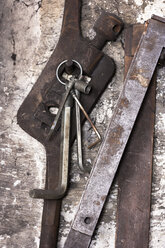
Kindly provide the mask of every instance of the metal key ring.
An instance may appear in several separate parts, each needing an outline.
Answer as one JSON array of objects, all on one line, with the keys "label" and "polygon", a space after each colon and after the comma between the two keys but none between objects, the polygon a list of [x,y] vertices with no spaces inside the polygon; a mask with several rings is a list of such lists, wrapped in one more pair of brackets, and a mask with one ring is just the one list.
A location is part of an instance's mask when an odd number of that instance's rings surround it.
[{"label": "metal key ring", "polygon": [[[60,67],[68,61],[69,60],[65,60],[61,62],[58,66],[56,70],[56,75],[57,79],[61,84],[66,85],[66,83],[62,81],[59,77],[59,71]],[[80,73],[78,79],[81,79],[83,71],[82,67],[78,61],[74,60],[72,60],[73,62],[77,64],[80,70]]]}]

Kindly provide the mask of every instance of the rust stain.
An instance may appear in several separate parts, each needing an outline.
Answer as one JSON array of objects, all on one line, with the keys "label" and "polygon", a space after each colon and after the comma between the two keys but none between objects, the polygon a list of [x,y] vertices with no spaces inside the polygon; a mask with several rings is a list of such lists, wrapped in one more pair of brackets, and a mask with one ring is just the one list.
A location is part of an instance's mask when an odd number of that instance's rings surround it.
[{"label": "rust stain", "polygon": [[127,98],[122,98],[121,101],[121,106],[128,108],[129,102]]},{"label": "rust stain", "polygon": [[136,80],[138,80],[141,86],[146,88],[147,87],[148,87],[149,82],[148,78],[144,77],[142,74],[146,73],[146,70],[140,69],[138,70],[136,70],[134,71],[132,77],[131,75],[131,79]]},{"label": "rust stain", "polygon": [[101,200],[104,202],[107,196],[107,195],[103,196],[102,195]]},{"label": "rust stain", "polygon": [[98,206],[100,205],[100,202],[98,201],[94,201],[94,204]]},{"label": "rust stain", "polygon": [[143,77],[140,73],[139,75],[138,73],[137,78],[139,82],[143,87],[147,87],[149,82],[147,78]]},{"label": "rust stain", "polygon": [[121,143],[121,139],[120,141],[123,131],[123,127],[119,125],[118,126],[112,129],[111,134],[109,139],[109,143],[114,145],[112,147],[111,149],[111,153],[113,156],[116,152],[118,148]]},{"label": "rust stain", "polygon": [[120,115],[121,115],[121,114],[123,110],[123,108],[128,108],[129,104],[129,100],[125,97],[122,97],[124,98],[121,98],[120,103],[120,105],[117,111],[117,114]]},{"label": "rust stain", "polygon": [[113,129],[111,134],[111,138],[113,141],[113,143],[120,144],[120,140],[123,129],[123,127],[119,125]]}]

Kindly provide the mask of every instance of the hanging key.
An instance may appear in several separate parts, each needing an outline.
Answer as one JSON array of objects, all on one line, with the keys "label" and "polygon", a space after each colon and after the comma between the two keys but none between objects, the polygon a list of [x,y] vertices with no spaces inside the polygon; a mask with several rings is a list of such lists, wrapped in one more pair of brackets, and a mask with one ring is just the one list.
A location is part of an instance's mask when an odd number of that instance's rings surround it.
[{"label": "hanging key", "polygon": [[[93,124],[88,115],[82,106],[79,100],[80,96],[80,92],[87,94],[89,94],[91,88],[87,83],[82,80],[77,80],[74,85],[75,91],[75,96],[73,91],[72,94],[73,98],[77,97],[77,99],[75,99],[76,117],[76,123],[77,141],[77,145],[78,163],[79,167],[81,171],[84,171],[84,168],[82,160],[82,147],[81,128],[80,111],[80,107],[81,109],[90,123],[95,132],[98,137],[98,140],[89,146],[88,148],[91,148],[101,141],[101,137],[95,126]],[[80,69],[80,72],[82,72],[82,70],[81,66],[77,61],[73,60],[67,60],[69,61],[65,61],[60,64],[61,66],[64,62],[65,64],[65,70],[67,74],[63,73],[64,78],[73,73],[74,69],[74,63],[76,62]],[[59,75],[57,70],[56,76],[57,75],[59,82],[60,80]],[[62,81],[60,82],[64,84]]]},{"label": "hanging key", "polygon": [[[90,92],[91,88],[86,83],[81,80],[83,71],[81,66],[76,60],[72,60],[76,65],[78,67],[79,71],[78,79],[76,79],[76,77],[72,75],[70,80],[68,84],[68,86],[66,86],[66,83],[62,81],[61,77],[60,79],[60,74],[59,72],[62,66],[67,65],[65,64],[69,61],[65,60],[61,62],[57,68],[56,72],[56,76],[59,82],[67,87],[66,93],[65,94],[60,105],[58,112],[55,118],[48,134],[47,139],[48,140],[50,139],[55,129],[58,122],[63,108],[67,98],[73,87],[73,85],[75,89],[84,93],[87,94]],[[90,148],[91,148],[101,141],[101,137],[98,131],[92,122],[90,118],[85,110],[81,104],[79,100],[76,96],[76,95],[73,90],[72,93],[72,95],[76,102],[77,106],[77,126],[79,130],[80,128],[80,122],[79,124],[80,115],[78,112],[79,112],[78,107],[79,106],[82,111],[87,119],[90,123],[92,127],[98,138],[97,141],[87,147]],[[80,164],[80,168],[82,167],[81,163],[82,151],[80,152],[80,148],[82,150],[82,148],[80,144],[81,140],[81,138],[80,133],[78,129],[77,136],[79,136],[79,144]]]},{"label": "hanging key", "polygon": [[[76,107],[76,119],[78,147],[78,163],[80,170],[84,171],[82,159],[82,148],[81,133],[80,112],[80,108],[87,119],[90,123],[93,129],[98,137],[97,141],[90,145],[89,148],[91,148],[101,141],[101,137],[98,131],[92,122],[90,118],[85,110],[79,100],[80,95],[80,91],[86,94],[90,92],[91,88],[83,80],[77,79],[72,75],[67,85],[63,82],[61,80],[58,75],[60,67],[67,61],[63,61],[58,67],[57,70],[56,75],[60,83],[66,86],[66,92],[65,92],[57,114],[54,120],[49,133],[47,139],[50,139],[55,129],[61,115],[62,113],[61,134],[61,138],[60,161],[60,180],[57,188],[53,190],[54,189],[48,189],[44,190],[40,189],[35,189],[31,190],[29,194],[33,198],[38,198],[50,200],[54,199],[58,199],[62,198],[65,194],[67,189],[68,175],[69,157],[70,123],[71,110],[72,104],[72,97],[75,101]],[[79,78],[82,78],[82,69],[80,63],[76,62],[80,68],[80,73]]]},{"label": "hanging key", "polygon": [[[79,71],[79,75],[78,77],[79,79],[75,81],[74,87],[75,91],[71,88],[70,92],[72,96],[75,100],[76,104],[76,118],[77,134],[79,141],[79,145],[80,163],[80,167],[82,167],[81,164],[82,151],[80,153],[80,149],[82,150],[82,146],[80,145],[81,137],[80,132],[82,132],[78,130],[81,130],[80,119],[80,112],[78,108],[80,108],[88,121],[91,125],[98,138],[95,142],[88,146],[89,150],[90,149],[101,141],[101,137],[97,129],[92,122],[90,118],[82,105],[79,100],[79,94],[78,97],[75,95],[80,93],[78,93],[78,91],[83,93],[85,94],[89,94],[91,87],[86,83],[82,80],[82,75],[83,71],[82,67],[79,62],[78,62],[75,60],[63,60],[65,61],[61,62],[57,68],[56,72],[56,76],[58,80],[61,84],[66,85],[65,82],[63,82],[59,75],[60,68],[65,65],[65,69],[67,73],[73,73],[73,66],[74,64],[78,67]],[[74,75],[71,75],[71,79],[72,77]],[[66,76],[65,76],[66,78],[68,77]]]},{"label": "hanging key", "polygon": [[[78,149],[77,147],[78,155],[79,167],[81,170],[85,170],[84,169],[82,162],[82,154],[81,129],[80,112],[80,108],[84,114],[86,118],[90,123],[92,127],[98,138],[94,143],[88,146],[89,150],[90,149],[101,141],[101,137],[98,131],[92,122],[90,118],[85,110],[79,100],[80,96],[80,92],[81,92],[88,95],[91,90],[91,88],[87,83],[82,80],[82,70],[83,72],[81,65],[75,60],[66,60],[62,62],[57,69],[56,75],[59,81],[63,84],[66,84],[60,79],[59,74],[59,70],[61,65],[65,64],[65,69],[68,74],[73,73],[73,67],[74,63],[79,67],[80,73],[80,77],[79,75],[80,80],[77,80],[74,85],[74,90],[71,89],[70,93],[75,100],[76,112],[76,123],[77,139],[77,143]],[[67,76],[65,75],[63,76],[67,78]]]},{"label": "hanging key", "polygon": [[[64,83],[61,79],[59,75],[60,74],[59,72],[62,66],[66,64],[67,62],[67,60],[65,60],[61,62],[57,68],[56,72],[56,76],[59,82],[64,85],[66,86],[66,90],[65,95],[64,95],[58,111],[56,116],[53,122],[49,132],[47,136],[47,140],[49,140],[53,134],[54,131],[60,118],[60,116],[64,107],[64,105],[68,97],[70,92],[74,85],[76,81],[76,78],[75,76],[71,77],[70,82],[69,80],[68,86],[65,82]],[[80,72],[78,77],[77,78],[80,79],[81,79],[82,75],[82,69],[81,65],[77,62],[78,61],[72,60],[78,67]]]},{"label": "hanging key", "polygon": [[[60,80],[58,73],[61,65],[67,61],[64,61],[58,66],[56,74],[59,82],[66,86],[66,91],[63,96],[58,112],[54,120],[50,131],[48,135],[48,139],[50,138],[54,131],[61,115],[62,115],[61,132],[61,136],[60,159],[60,179],[57,188],[53,190],[51,189],[41,190],[43,189],[35,189],[31,190],[29,194],[33,198],[38,198],[50,200],[54,199],[58,199],[62,198],[65,194],[67,189],[68,178],[69,156],[70,133],[70,126],[71,110],[73,99],[75,99],[73,87],[74,87],[79,98],[80,91],[86,94],[90,92],[91,87],[87,85],[84,81],[76,79],[75,76],[71,75],[69,82],[66,84]],[[84,170],[82,160],[81,134],[80,114],[80,110],[79,105],[76,100],[76,123],[77,127],[78,147],[78,152],[79,166],[81,170]],[[82,68],[80,67],[80,73],[79,77],[82,77]],[[72,89],[73,93],[70,95]],[[79,65],[77,61],[78,66]]]}]

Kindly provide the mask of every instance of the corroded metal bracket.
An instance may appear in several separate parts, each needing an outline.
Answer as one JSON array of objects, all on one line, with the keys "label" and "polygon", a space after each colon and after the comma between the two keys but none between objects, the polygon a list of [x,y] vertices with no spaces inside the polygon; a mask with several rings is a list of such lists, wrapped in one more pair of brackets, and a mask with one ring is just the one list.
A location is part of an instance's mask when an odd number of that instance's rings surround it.
[{"label": "corroded metal bracket", "polygon": [[[94,27],[96,34],[95,38],[91,41],[82,37],[80,27],[81,0],[66,0],[61,35],[59,41],[55,49],[46,66],[29,94],[24,101],[19,110],[17,115],[18,123],[23,130],[43,144],[46,150],[47,162],[46,182],[45,189],[55,190],[57,188],[59,180],[60,140],[60,133],[58,130],[51,140],[47,140],[46,138],[55,115],[50,112],[50,107],[59,107],[64,87],[58,83],[55,73],[58,66],[63,60],[70,60],[74,59],[80,63],[83,69],[83,74],[84,74],[92,78],[90,83],[92,90],[89,96],[83,95],[81,101],[84,107],[87,111],[89,113],[113,76],[115,72],[115,65],[113,60],[104,54],[101,50],[108,40],[114,41],[122,30],[123,24],[121,20],[113,14],[103,13],[97,21]],[[43,247],[51,248],[56,246],[57,235],[57,231],[61,201],[59,200],[45,200],[43,213],[41,239],[40,247],[45,248]],[[73,121],[71,131],[71,142],[73,142],[75,135],[75,121]],[[74,115],[72,119],[75,120],[75,113]],[[85,120],[82,116],[82,122]]]},{"label": "corroded metal bracket", "polygon": [[90,246],[91,239],[105,202],[107,196],[121,159],[138,114],[157,64],[162,50],[165,46],[165,19],[155,16],[154,16],[149,21],[139,43],[137,50],[126,77],[123,88],[108,128],[103,142],[101,146],[88,182],[80,203],[78,211],[72,224],[72,226],[66,241],[64,248],[74,248],[72,247],[87,248]]}]

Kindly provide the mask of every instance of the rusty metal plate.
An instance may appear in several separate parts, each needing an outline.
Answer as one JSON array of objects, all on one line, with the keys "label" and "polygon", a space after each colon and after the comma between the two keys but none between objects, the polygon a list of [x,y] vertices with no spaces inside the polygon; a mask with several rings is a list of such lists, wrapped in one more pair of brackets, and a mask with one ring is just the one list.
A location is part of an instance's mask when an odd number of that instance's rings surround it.
[{"label": "rusty metal plate", "polygon": [[[88,113],[91,111],[97,101],[109,82],[112,78],[115,72],[115,65],[113,59],[105,55],[101,50],[108,40],[114,41],[117,37],[123,27],[122,21],[114,15],[103,12],[94,27],[96,34],[95,39],[91,41],[82,37],[80,26],[81,4],[81,0],[66,0],[65,5],[62,29],[59,41],[46,66],[29,94],[24,101],[19,110],[17,116],[20,127],[45,146],[47,160],[46,181],[45,189],[55,190],[58,186],[59,178],[60,145],[61,137],[59,129],[52,138],[50,141],[46,140],[47,135],[54,118],[54,116],[50,111],[50,107],[57,107],[58,109],[65,88],[58,81],[56,77],[56,70],[61,61],[74,59],[80,63],[83,69],[83,74],[84,74],[92,78],[90,83],[92,90],[89,96],[85,95],[82,95],[81,100],[82,104]],[[51,248],[56,246],[61,200],[45,200],[44,205],[42,223],[41,240],[40,247],[44,248],[47,247]],[[71,139],[71,143],[73,143],[76,131],[75,124],[75,114],[74,112],[72,118]],[[106,21],[109,28],[105,30],[102,20]],[[82,115],[82,123],[85,119]]]}]

